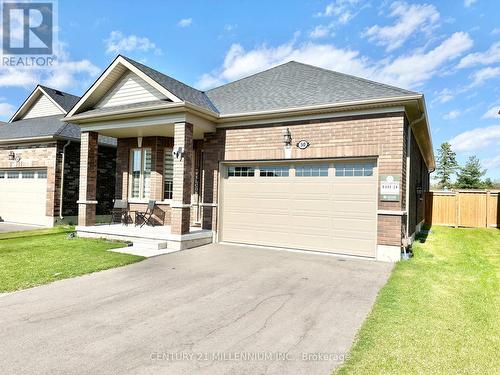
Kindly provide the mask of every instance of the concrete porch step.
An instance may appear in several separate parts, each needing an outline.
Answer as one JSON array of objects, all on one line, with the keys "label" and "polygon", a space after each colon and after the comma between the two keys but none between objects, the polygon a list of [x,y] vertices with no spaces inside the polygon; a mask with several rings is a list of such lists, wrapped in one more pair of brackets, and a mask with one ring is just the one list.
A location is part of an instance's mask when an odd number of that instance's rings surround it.
[{"label": "concrete porch step", "polygon": [[150,239],[140,238],[142,239],[135,239],[132,241],[133,245],[132,247],[139,248],[143,248],[147,249],[156,250],[166,249],[167,247],[167,241]]},{"label": "concrete porch step", "polygon": [[159,249],[143,247],[131,246],[127,247],[107,250],[113,252],[129,254],[133,255],[142,256],[148,258],[179,251],[175,249],[169,249],[165,248]]}]

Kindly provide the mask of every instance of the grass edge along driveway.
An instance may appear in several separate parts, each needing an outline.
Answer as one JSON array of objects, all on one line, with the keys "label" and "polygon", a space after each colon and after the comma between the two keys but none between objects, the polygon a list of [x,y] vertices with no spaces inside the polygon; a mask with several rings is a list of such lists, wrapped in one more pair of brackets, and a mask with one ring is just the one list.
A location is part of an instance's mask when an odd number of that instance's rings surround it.
[{"label": "grass edge along driveway", "polygon": [[454,373],[471,374],[500,374],[500,363],[497,356],[500,351],[500,299],[499,287],[500,265],[500,229],[480,229],[433,227],[428,236],[421,237],[414,244],[414,259],[396,264],[388,282],[380,292],[372,311],[360,330],[346,362],[337,370],[335,374],[386,374],[419,373],[446,374]]},{"label": "grass edge along driveway", "polygon": [[56,227],[44,229],[0,234],[0,293],[10,292],[49,283],[54,281],[130,264],[145,259],[142,257],[106,251],[113,248],[125,247],[123,243],[113,242],[97,239],[77,238],[68,238],[68,233],[75,231],[72,227]]}]

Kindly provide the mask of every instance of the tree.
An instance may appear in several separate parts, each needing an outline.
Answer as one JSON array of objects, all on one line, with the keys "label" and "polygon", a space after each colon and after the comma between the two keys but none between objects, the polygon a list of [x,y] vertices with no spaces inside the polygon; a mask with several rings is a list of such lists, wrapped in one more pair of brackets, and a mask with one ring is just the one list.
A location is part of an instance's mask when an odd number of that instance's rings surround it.
[{"label": "tree", "polygon": [[467,161],[464,167],[462,167],[457,175],[456,187],[466,189],[480,189],[484,186],[482,180],[481,182],[481,177],[485,175],[486,171],[487,170],[483,169],[479,160],[476,156],[470,156]]},{"label": "tree", "polygon": [[455,174],[458,167],[456,160],[456,155],[451,148],[451,146],[447,141],[441,144],[438,154],[436,173],[438,181],[438,186],[441,188],[449,187],[452,185],[451,178],[452,175]]},{"label": "tree", "polygon": [[495,183],[490,179],[492,178],[486,178],[482,183],[482,188],[487,189],[493,189],[495,187]]}]

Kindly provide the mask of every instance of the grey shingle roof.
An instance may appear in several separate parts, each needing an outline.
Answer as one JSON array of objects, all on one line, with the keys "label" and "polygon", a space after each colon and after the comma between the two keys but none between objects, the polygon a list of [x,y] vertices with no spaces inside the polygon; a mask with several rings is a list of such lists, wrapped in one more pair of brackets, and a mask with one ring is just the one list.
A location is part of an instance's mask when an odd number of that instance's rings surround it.
[{"label": "grey shingle roof", "polygon": [[207,91],[206,94],[221,114],[252,112],[325,104],[330,104],[354,101],[414,95],[417,93],[353,76],[297,62],[292,61],[270,69]]},{"label": "grey shingle roof", "polygon": [[53,100],[67,112],[77,103],[80,97],[51,88],[45,86],[39,85]]},{"label": "grey shingle roof", "polygon": [[181,100],[191,103],[212,111],[217,112],[217,109],[206,95],[202,92],[168,76],[153,69],[127,57],[121,56],[126,60],[139,69],[166,89]]},{"label": "grey shingle roof", "polygon": [[[76,140],[80,140],[80,129],[78,125],[63,122],[59,121],[65,116],[61,115],[52,115],[54,116],[49,116],[34,118],[20,120],[0,126],[0,140],[19,139],[26,138],[43,137],[63,139]],[[109,137],[101,137],[100,135],[99,140],[101,144],[116,145],[116,140]]]}]

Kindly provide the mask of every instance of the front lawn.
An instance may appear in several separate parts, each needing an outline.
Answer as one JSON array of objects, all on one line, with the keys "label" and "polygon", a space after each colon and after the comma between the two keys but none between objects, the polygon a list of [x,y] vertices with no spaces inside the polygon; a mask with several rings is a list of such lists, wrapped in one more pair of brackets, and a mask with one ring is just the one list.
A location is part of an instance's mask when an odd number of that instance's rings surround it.
[{"label": "front lawn", "polygon": [[53,281],[125,265],[139,261],[145,258],[136,256],[105,251],[114,248],[124,247],[123,244],[92,239],[78,238],[68,238],[68,234],[74,230],[68,227],[57,227],[55,228],[0,234],[0,293],[22,289],[48,283]]},{"label": "front lawn", "polygon": [[433,226],[427,238],[423,237],[414,246],[415,258],[397,264],[388,282],[381,291],[373,309],[360,331],[345,364],[337,370],[337,374],[389,374],[414,373],[447,374],[455,373],[468,374],[500,374],[500,363],[497,358],[500,351],[500,229],[459,229]]}]

